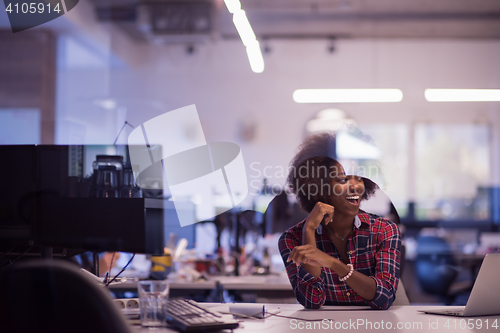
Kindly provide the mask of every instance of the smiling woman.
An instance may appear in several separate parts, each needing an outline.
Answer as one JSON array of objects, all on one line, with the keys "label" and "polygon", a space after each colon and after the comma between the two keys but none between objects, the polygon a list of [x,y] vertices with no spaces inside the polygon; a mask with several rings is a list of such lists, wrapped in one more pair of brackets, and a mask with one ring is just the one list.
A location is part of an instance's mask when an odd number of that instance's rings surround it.
[{"label": "smiling woman", "polygon": [[394,302],[399,279],[401,255],[400,251],[401,243],[399,231],[396,224],[388,220],[359,209],[360,202],[375,192],[377,185],[369,180],[358,175],[347,174],[341,164],[334,159],[327,156],[328,144],[334,142],[334,134],[324,133],[307,138],[292,161],[289,175],[287,180],[291,190],[296,196],[303,210],[309,213],[307,218],[285,232],[279,240],[279,249],[285,265],[289,279],[298,301],[307,308],[318,308],[324,305],[348,304],[353,305],[368,305],[377,309],[388,309]]}]

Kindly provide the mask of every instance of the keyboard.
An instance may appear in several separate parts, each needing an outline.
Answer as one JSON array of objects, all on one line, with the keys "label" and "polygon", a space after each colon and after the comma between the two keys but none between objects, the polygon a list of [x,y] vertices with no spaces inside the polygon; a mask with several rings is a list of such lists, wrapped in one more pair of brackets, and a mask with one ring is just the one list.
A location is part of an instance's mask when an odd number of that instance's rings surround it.
[{"label": "keyboard", "polygon": [[178,328],[182,331],[189,332],[204,331],[226,329],[233,329],[239,326],[238,322],[230,317],[221,314],[204,308],[199,306],[197,302],[190,300],[169,300],[167,304],[167,322],[171,325]]}]

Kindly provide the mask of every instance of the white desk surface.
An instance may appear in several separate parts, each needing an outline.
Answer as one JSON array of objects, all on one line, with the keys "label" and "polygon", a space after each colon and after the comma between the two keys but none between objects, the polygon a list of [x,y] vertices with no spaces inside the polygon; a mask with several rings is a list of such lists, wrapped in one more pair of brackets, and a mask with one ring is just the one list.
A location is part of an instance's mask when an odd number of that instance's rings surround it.
[{"label": "white desk surface", "polygon": [[289,280],[286,276],[269,275],[267,276],[222,276],[216,278],[222,285],[225,290],[292,290]]},{"label": "white desk surface", "polygon": [[[277,317],[273,316],[264,320],[245,320],[240,323],[240,327],[234,330],[235,333],[266,332],[275,333],[298,332],[331,332],[335,331],[348,332],[384,332],[389,331],[401,333],[412,332],[422,333],[427,332],[458,332],[463,333],[483,331],[488,332],[500,332],[500,316],[489,316],[462,318],[456,317],[424,314],[416,311],[422,309],[443,308],[443,306],[394,306],[387,310],[356,310],[352,306],[350,311],[343,307],[328,306],[317,310],[308,310],[297,304],[270,304],[265,306],[270,312],[280,310],[279,315],[308,319],[318,319],[323,320],[318,322],[309,322]],[[149,329],[134,325],[134,332],[151,332]],[[156,330],[157,333],[170,332],[176,331],[165,328]],[[201,303],[209,307],[222,305],[211,303]],[[499,326],[491,327],[495,322]]]}]

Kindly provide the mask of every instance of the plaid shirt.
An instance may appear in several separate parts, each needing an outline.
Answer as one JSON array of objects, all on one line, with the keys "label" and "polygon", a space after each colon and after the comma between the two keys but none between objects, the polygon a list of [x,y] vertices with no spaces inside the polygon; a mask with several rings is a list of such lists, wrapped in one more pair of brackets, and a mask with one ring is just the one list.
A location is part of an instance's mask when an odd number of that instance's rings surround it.
[{"label": "plaid shirt", "polygon": [[[298,268],[295,263],[286,261],[293,248],[303,244],[302,237],[302,231],[305,220],[292,227],[281,236],[279,242],[279,249],[286,268],[289,279],[297,299],[304,307],[316,309],[324,305],[368,305],[376,309],[388,309],[394,301],[399,279],[400,269],[401,243],[399,230],[396,224],[388,220],[360,210],[358,216],[362,224],[348,237],[347,251],[355,270],[374,279],[377,286],[375,298],[371,301],[365,300],[360,296],[345,282],[341,282],[338,275],[331,269],[322,266],[320,276],[316,278],[307,272],[301,264]],[[333,243],[323,231],[322,235],[315,233],[316,245],[318,249],[340,260],[340,255]]]}]

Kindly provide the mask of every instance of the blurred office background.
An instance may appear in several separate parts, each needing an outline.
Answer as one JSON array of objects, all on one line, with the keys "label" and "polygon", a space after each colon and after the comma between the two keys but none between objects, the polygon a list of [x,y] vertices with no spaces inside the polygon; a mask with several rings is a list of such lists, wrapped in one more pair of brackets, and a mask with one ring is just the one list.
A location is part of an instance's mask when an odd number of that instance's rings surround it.
[{"label": "blurred office background", "polygon": [[[103,0],[81,0],[75,8],[60,18],[35,28],[12,34],[5,10],[0,14],[0,144],[75,144],[79,145],[126,144],[132,126],[122,126],[127,122],[135,126],[164,113],[191,104],[196,104],[207,142],[224,141],[237,143],[241,148],[246,167],[250,193],[242,207],[264,211],[271,198],[283,188],[288,164],[300,142],[309,134],[339,129],[344,123],[352,126],[336,142],[337,157],[377,168],[372,178],[388,197],[367,206],[379,214],[395,216],[388,202],[395,206],[404,235],[405,257],[402,278],[411,303],[463,303],[485,253],[499,250],[500,195],[500,97],[493,101],[431,102],[424,94],[427,89],[500,89],[500,3],[495,0],[458,0],[432,1],[388,0],[367,1],[357,0],[241,0],[241,7],[245,12],[258,40],[264,66],[254,73],[230,12],[222,0],[191,1]],[[303,217],[288,197],[286,217],[268,214],[266,230],[248,228],[250,236],[241,239],[247,251],[260,252],[255,257],[262,260],[266,247],[276,273],[280,273],[281,260],[277,252],[276,235]],[[296,89],[360,89],[400,89],[404,98],[396,102],[297,103],[293,97]],[[191,242],[190,247],[207,254],[217,252],[216,226],[204,223],[192,227],[186,236]],[[233,234],[222,232],[221,246],[230,250]],[[178,142],[193,140],[187,127]]]}]

